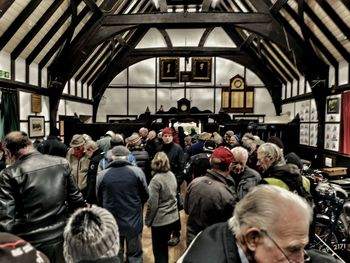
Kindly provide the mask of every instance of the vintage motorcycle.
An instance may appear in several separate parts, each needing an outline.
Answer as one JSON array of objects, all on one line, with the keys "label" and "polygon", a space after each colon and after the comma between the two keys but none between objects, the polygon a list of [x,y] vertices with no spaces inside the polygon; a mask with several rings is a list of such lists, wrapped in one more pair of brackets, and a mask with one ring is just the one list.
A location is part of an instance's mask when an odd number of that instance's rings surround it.
[{"label": "vintage motorcycle", "polygon": [[349,194],[340,186],[326,179],[324,174],[320,171],[317,170],[307,176],[313,184],[312,193],[315,205],[314,212],[315,212],[314,219],[314,237],[310,245],[312,247],[333,255],[343,262],[350,262],[350,205]]}]

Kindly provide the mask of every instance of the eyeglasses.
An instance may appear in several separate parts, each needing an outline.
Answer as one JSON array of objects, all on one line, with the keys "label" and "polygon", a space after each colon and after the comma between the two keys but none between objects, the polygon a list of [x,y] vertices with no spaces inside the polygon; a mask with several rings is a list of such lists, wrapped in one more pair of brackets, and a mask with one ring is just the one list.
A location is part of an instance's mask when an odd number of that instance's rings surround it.
[{"label": "eyeglasses", "polygon": [[[261,232],[265,234],[273,243],[277,248],[283,255],[286,258],[289,263],[297,263],[297,262],[289,258],[282,248],[281,248],[275,240],[270,236],[266,230],[261,230]],[[302,251],[304,252],[304,258],[303,262],[310,262],[311,259],[309,255],[308,255],[306,250]]]}]

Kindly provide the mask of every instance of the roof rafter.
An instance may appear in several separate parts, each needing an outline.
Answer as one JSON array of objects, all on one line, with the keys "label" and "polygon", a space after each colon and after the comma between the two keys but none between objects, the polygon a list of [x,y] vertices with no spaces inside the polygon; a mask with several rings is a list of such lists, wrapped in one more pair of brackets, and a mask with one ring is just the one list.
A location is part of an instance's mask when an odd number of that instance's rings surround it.
[{"label": "roof rafter", "polygon": [[83,0],[85,4],[89,7],[92,12],[98,16],[102,16],[103,13],[99,8],[94,1],[90,0]]},{"label": "roof rafter", "polygon": [[32,0],[23,10],[14,21],[7,29],[0,38],[0,50],[3,49],[3,48],[14,35],[18,30],[20,27],[38,6],[41,2],[41,0]]},{"label": "roof rafter", "polygon": [[6,1],[0,1],[0,18],[1,18],[15,1],[16,0],[10,0]]},{"label": "roof rafter", "polygon": [[317,2],[323,9],[327,14],[333,21],[337,26],[343,32],[347,39],[350,39],[350,30],[349,28],[343,20],[336,12],[328,3],[327,1],[323,0],[317,0]]},{"label": "roof rafter", "polygon": [[11,58],[15,60],[21,53],[26,47],[34,37],[41,29],[44,25],[51,17],[61,4],[64,0],[57,0],[52,3],[52,4],[46,11],[33,27],[25,36],[21,41],[16,47],[11,54]]},{"label": "roof rafter", "polygon": [[332,33],[324,24],[321,20],[313,11],[305,1],[304,6],[305,12],[307,13],[314,22],[320,29],[321,31],[327,38],[337,50],[344,58],[345,60],[350,61],[350,55],[348,51],[343,47]]}]

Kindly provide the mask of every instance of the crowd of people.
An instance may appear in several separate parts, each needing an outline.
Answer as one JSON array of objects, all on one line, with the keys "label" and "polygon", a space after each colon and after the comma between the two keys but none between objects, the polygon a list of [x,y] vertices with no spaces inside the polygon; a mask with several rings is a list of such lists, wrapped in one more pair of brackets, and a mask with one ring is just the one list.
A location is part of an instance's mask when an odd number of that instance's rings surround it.
[{"label": "crowd of people", "polygon": [[[144,224],[151,229],[154,263],[165,263],[169,261],[168,246],[176,246],[180,240],[181,228],[185,226],[187,250],[177,262],[304,262],[307,258],[311,262],[337,262],[332,258],[314,251],[306,251],[312,219],[312,197],[310,193],[310,183],[300,172],[302,165],[301,159],[294,153],[285,154],[282,139],[272,136],[265,143],[256,135],[247,132],[241,138],[231,130],[223,134],[204,132],[197,134],[194,129],[186,136],[182,127],[177,130],[167,126],[158,133],[143,127],[126,138],[121,134],[108,131],[96,142],[87,134],[77,134],[73,136],[68,147],[61,142],[57,130],[53,129],[47,139],[35,147],[25,132],[15,131],[8,134],[1,144],[0,203],[0,262],[50,262],[54,263],[113,262],[143,262],[142,235]],[[186,225],[181,225],[180,214],[181,209],[188,215]],[[17,253],[13,254],[17,261],[9,259],[9,249],[16,249]],[[23,256],[30,251],[35,254],[31,260]],[[185,193],[180,190],[185,187]]]}]

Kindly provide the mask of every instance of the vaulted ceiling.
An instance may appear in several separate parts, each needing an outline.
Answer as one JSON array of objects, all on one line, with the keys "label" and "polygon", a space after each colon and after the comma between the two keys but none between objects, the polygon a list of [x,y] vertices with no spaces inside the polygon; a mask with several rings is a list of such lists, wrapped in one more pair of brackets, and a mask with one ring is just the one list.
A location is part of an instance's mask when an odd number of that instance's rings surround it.
[{"label": "vaulted ceiling", "polygon": [[[281,86],[303,77],[311,83],[312,89],[320,83],[327,83],[329,65],[337,72],[341,62],[350,62],[350,23],[349,0],[159,0],[34,0],[0,1],[0,50],[10,53],[12,69],[17,58],[24,58],[27,71],[32,63],[39,64],[39,75],[45,66],[48,70],[51,108],[55,109],[66,82],[71,79],[86,85],[91,85],[95,113],[105,89],[116,75],[130,65],[147,58],[161,56],[218,56],[234,60],[251,69],[259,76],[269,90],[276,106],[281,105]],[[171,28],[206,28],[198,47],[173,47],[166,30]],[[221,27],[238,47],[226,48],[205,47],[205,42],[209,34],[216,27]],[[157,28],[163,36],[167,47],[154,49],[134,49],[150,28]],[[339,82],[335,74],[335,85]]]}]

